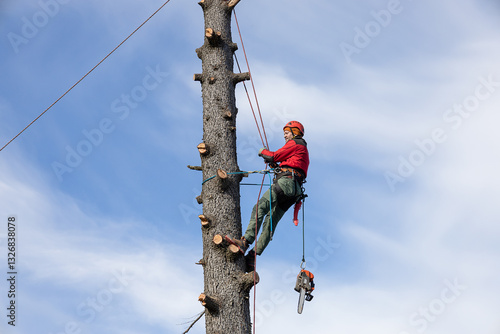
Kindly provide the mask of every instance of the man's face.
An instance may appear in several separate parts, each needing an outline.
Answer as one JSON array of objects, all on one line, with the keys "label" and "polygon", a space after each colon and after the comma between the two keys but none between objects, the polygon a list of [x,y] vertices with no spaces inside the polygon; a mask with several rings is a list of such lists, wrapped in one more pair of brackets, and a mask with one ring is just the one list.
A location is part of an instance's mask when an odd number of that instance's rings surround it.
[{"label": "man's face", "polygon": [[287,130],[285,130],[284,133],[284,138],[286,142],[287,142],[292,139],[293,139],[293,133]]}]

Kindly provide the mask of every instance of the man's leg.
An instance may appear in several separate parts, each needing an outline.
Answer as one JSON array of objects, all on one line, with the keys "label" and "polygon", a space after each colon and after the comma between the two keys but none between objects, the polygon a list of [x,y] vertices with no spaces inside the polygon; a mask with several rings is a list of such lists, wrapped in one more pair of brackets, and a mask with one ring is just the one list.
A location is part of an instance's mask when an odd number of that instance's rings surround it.
[{"label": "man's leg", "polygon": [[[259,231],[264,217],[266,215],[269,213],[270,206],[269,202],[270,196],[270,192],[271,191],[267,190],[256,205],[254,205],[250,219],[249,224],[245,233],[243,237],[247,240],[248,244],[252,244],[255,240],[256,234],[256,223],[257,225],[257,232]],[[273,196],[271,197],[276,197],[273,191]]]},{"label": "man's leg", "polygon": [[[274,235],[278,223],[291,205],[293,204],[302,193],[300,185],[294,180],[287,178],[282,178],[278,180],[279,185],[283,191],[281,199],[276,194],[275,185],[272,186],[272,203],[271,207],[272,213],[265,217],[263,229],[261,235],[257,241],[256,252],[260,256],[271,240],[270,215],[272,216],[272,231]],[[282,202],[289,202],[289,205]]]},{"label": "man's leg", "polygon": [[264,221],[263,228],[262,232],[257,242],[256,247],[256,251],[257,255],[261,255],[264,250],[267,246],[271,240],[270,217],[272,215],[272,231],[274,235],[276,228],[278,223],[285,213],[286,212],[282,210],[273,203],[272,214],[266,216]]}]

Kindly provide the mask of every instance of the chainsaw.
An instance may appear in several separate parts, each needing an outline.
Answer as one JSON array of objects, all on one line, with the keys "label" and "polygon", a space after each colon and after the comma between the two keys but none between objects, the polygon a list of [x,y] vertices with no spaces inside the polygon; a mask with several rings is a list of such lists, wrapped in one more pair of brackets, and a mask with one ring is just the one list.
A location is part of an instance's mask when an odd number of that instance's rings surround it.
[{"label": "chainsaw", "polygon": [[298,304],[298,313],[301,314],[303,310],[304,302],[305,300],[310,301],[313,299],[313,295],[310,294],[314,291],[315,287],[314,280],[314,275],[310,272],[302,268],[297,277],[296,284],[294,290],[300,293]]}]

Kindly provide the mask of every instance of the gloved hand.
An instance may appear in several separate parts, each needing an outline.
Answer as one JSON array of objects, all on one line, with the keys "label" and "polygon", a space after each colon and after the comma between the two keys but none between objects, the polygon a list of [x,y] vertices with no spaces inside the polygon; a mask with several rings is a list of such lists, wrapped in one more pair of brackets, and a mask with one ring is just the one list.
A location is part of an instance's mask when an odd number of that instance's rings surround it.
[{"label": "gloved hand", "polygon": [[278,164],[274,162],[270,162],[269,165],[271,168],[277,168],[279,165]]},{"label": "gloved hand", "polygon": [[259,151],[258,155],[262,157],[262,152],[263,150],[267,150],[268,149],[264,147],[265,148],[261,148]]}]

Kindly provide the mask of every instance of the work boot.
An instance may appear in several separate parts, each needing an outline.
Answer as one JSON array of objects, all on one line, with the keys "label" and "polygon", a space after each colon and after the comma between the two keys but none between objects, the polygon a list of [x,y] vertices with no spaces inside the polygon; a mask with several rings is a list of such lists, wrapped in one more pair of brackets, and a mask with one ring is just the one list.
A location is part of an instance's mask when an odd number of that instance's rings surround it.
[{"label": "work boot", "polygon": [[247,240],[243,237],[240,238],[242,239],[232,239],[232,242],[240,248],[243,253],[244,254],[248,248],[248,244]]},{"label": "work boot", "polygon": [[253,249],[249,251],[247,255],[245,255],[246,272],[250,272],[255,271],[255,258],[256,254],[254,250]]}]

